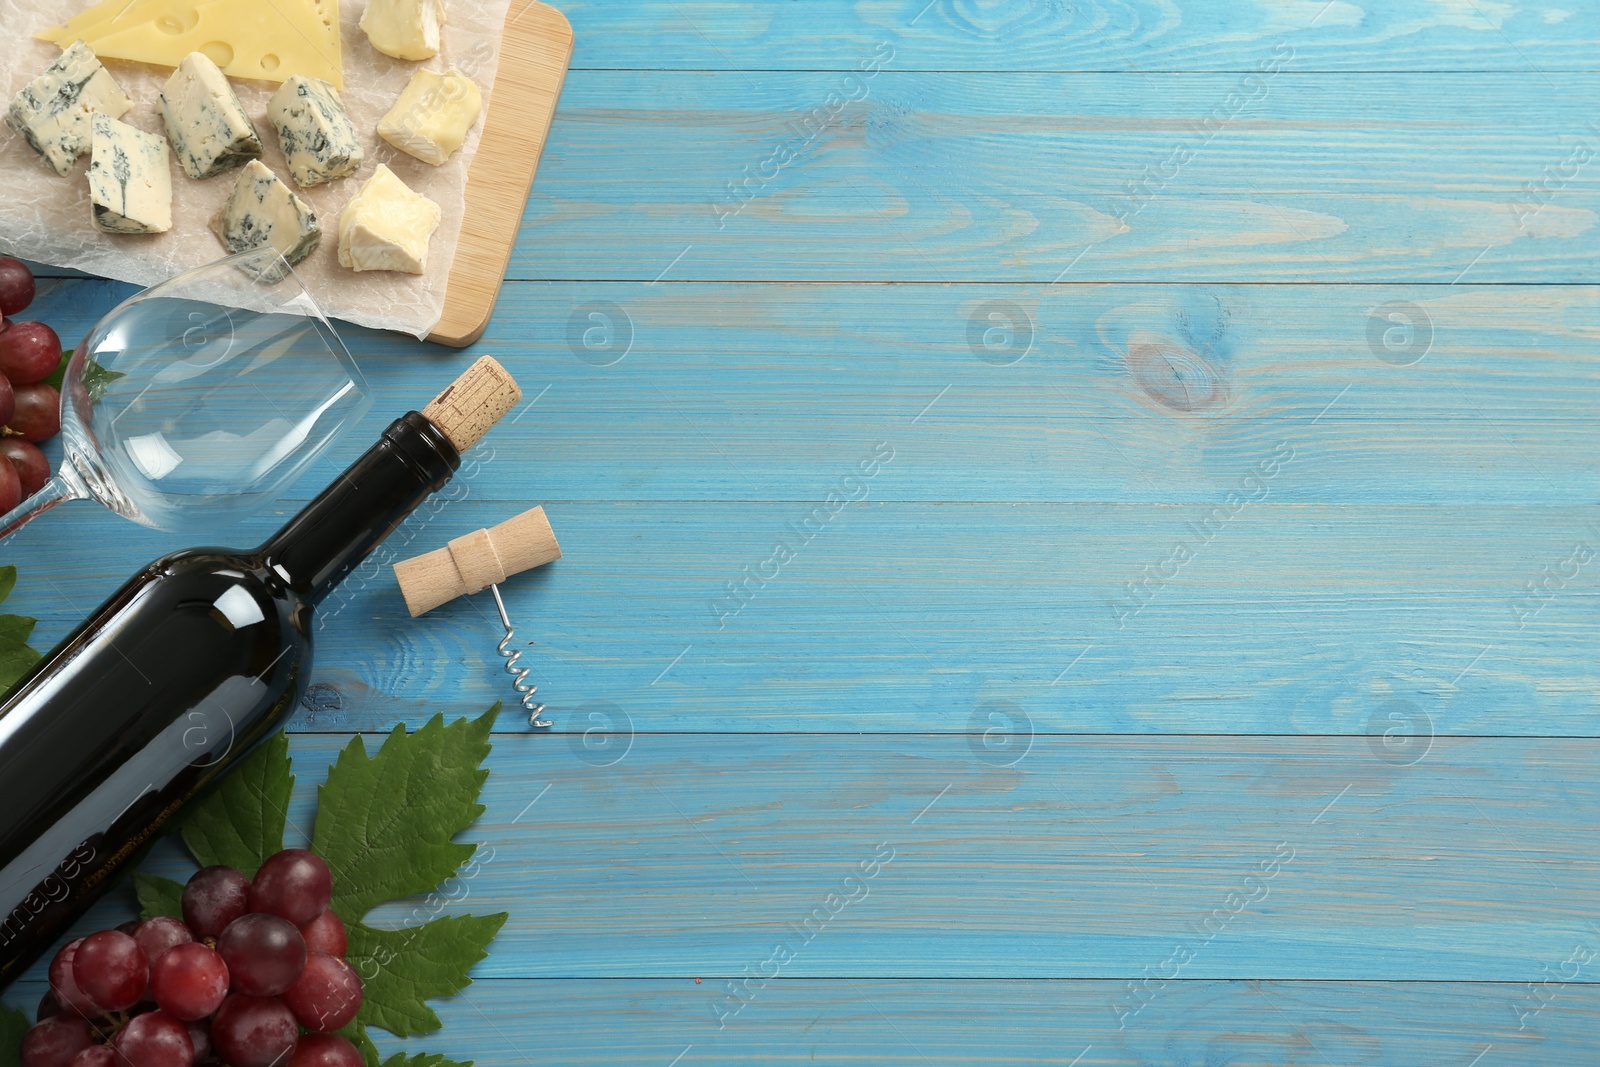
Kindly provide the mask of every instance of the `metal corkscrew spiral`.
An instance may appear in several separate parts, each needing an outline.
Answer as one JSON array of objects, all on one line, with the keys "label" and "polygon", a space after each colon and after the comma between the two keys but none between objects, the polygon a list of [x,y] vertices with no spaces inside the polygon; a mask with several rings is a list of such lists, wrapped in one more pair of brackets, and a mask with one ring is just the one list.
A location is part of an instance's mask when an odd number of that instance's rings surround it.
[{"label": "metal corkscrew spiral", "polygon": [[497,652],[505,659],[504,670],[513,677],[512,688],[521,695],[521,706],[529,712],[529,726],[539,728],[547,728],[553,725],[552,721],[540,719],[540,714],[544,709],[544,705],[535,700],[534,695],[537,691],[537,686],[526,681],[532,669],[516,666],[522,654],[521,650],[512,650],[508,647],[516,634],[513,628],[497,585],[491,583],[490,587],[506,634],[497,645]]}]

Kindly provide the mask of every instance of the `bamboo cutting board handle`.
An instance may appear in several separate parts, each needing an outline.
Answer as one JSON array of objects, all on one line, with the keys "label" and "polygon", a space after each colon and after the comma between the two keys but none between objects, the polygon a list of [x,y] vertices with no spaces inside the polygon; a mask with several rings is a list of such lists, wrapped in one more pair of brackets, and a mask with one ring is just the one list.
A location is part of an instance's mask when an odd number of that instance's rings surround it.
[{"label": "bamboo cutting board handle", "polygon": [[479,145],[468,173],[461,230],[449,274],[444,309],[428,340],[453,347],[464,347],[478,340],[485,330],[496,303],[573,52],[573,28],[561,12],[537,0],[512,0],[503,29],[500,55]]}]

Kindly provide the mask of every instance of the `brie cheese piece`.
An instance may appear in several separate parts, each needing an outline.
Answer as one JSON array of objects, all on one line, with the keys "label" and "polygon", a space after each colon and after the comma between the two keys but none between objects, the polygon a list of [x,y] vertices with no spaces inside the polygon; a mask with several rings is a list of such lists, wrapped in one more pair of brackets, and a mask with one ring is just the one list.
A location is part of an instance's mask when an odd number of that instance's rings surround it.
[{"label": "brie cheese piece", "polygon": [[167,141],[158,134],[149,133],[97,112],[92,119],[92,149],[88,175],[93,225],[104,232],[124,234],[162,233],[172,228],[172,190]]},{"label": "brie cheese piece", "polygon": [[[210,227],[229,253],[249,251],[269,245],[277,250],[290,265],[300,262],[317,247],[322,232],[315,212],[259,160],[251,160],[245,166],[231,194],[211,220]],[[282,263],[255,272],[259,281],[276,282],[286,275],[287,269]]]},{"label": "brie cheese piece", "polygon": [[482,111],[481,95],[475,84],[454,67],[442,74],[424,69],[416,70],[404,91],[378,125],[377,132],[386,142],[434,166],[442,165],[450,155],[460,148]]},{"label": "brie cheese piece", "polygon": [[438,53],[440,45],[440,27],[444,20],[442,7],[438,0],[370,0],[359,24],[376,50],[392,57],[409,60],[430,59]]},{"label": "brie cheese piece", "polygon": [[75,39],[45,71],[22,88],[11,101],[6,120],[58,175],[69,175],[78,157],[90,149],[92,136],[91,114],[100,113],[118,119],[131,107],[131,102],[86,44]]},{"label": "brie cheese piece", "polygon": [[428,198],[412,191],[384,165],[380,164],[356,195],[344,208],[340,217],[338,258],[341,265],[356,271],[385,270],[422,274],[425,269],[429,242],[441,219],[440,207]]},{"label": "brie cheese piece", "polygon": [[363,153],[350,120],[333,86],[318,79],[296,74],[284,82],[271,98],[268,107],[268,116],[276,130],[291,178],[301,187],[323,184],[353,173],[361,165]]},{"label": "brie cheese piece", "polygon": [[210,177],[262,155],[262,144],[239,99],[216,64],[202,52],[191,52],[182,60],[160,93],[160,108],[174,152],[188,177],[195,179]]}]

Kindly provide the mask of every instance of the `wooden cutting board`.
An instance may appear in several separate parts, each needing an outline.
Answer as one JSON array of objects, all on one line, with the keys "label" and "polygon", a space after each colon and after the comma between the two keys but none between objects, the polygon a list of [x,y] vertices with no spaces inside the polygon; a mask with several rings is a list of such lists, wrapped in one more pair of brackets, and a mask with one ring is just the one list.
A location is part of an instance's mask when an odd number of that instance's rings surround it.
[{"label": "wooden cutting board", "polygon": [[467,347],[482,335],[494,308],[573,52],[573,31],[564,14],[537,0],[513,0],[504,27],[499,63],[479,146],[469,170],[463,223],[450,272],[444,309],[428,340],[453,347]]}]

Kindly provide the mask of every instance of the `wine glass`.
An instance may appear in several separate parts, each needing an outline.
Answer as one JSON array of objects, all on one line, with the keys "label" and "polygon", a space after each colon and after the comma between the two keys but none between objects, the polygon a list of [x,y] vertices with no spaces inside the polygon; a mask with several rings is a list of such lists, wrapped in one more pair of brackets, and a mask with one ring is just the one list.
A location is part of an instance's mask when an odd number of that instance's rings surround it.
[{"label": "wine glass", "polygon": [[62,463],[42,489],[0,518],[0,538],[57,504],[74,499],[95,499],[133,521],[170,532],[195,519],[209,524],[240,519],[270,503],[370,406],[371,398],[352,357],[282,256],[270,247],[235,254],[187,272],[130,297],[98,321],[74,351],[63,376],[61,413]]}]

